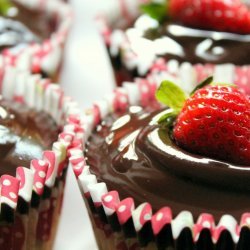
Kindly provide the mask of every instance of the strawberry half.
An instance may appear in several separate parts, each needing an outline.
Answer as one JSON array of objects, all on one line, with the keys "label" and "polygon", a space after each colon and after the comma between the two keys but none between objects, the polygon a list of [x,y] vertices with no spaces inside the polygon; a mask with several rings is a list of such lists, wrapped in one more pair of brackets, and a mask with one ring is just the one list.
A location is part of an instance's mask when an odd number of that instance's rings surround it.
[{"label": "strawberry half", "polygon": [[[250,102],[249,98],[233,86],[221,85],[209,85],[197,90],[195,93],[185,100],[183,100],[183,93],[179,99],[179,95],[182,91],[176,85],[173,92],[173,84],[165,80],[158,90],[156,96],[159,100],[172,108],[172,115],[177,117],[174,123],[173,132],[173,138],[177,145],[190,152],[240,165],[250,166]],[[169,92],[177,94],[171,96],[170,99],[177,99],[182,101],[177,105],[173,105],[173,101],[169,101]],[[160,123],[165,123],[170,119],[169,115],[161,117]],[[180,109],[180,103],[184,106]]]},{"label": "strawberry half", "polygon": [[182,23],[188,26],[205,29],[209,29],[214,30],[231,32],[235,33],[248,34],[250,33],[250,12],[248,7],[243,1],[239,0],[169,0],[168,11],[174,20],[180,21]]}]

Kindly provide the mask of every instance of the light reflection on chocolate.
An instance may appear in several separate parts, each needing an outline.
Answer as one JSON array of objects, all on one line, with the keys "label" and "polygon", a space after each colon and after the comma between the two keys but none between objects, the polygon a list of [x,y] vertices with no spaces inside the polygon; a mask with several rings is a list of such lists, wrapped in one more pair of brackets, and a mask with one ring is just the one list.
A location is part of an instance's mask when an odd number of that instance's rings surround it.
[{"label": "light reflection on chocolate", "polygon": [[56,141],[59,129],[52,118],[47,114],[41,111],[37,112],[24,105],[13,102],[10,102],[0,98],[0,176],[3,174],[8,174],[15,175],[16,167],[21,166],[28,167],[29,169],[31,159],[41,159],[43,151],[51,148],[53,142]]},{"label": "light reflection on chocolate", "polygon": [[217,64],[228,63],[232,63],[236,65],[243,65],[250,64],[250,35],[244,35],[206,30],[191,28],[180,25],[176,23],[167,22],[162,25],[158,24],[156,21],[145,15],[138,18],[133,27],[127,28],[126,33],[130,41],[135,54],[140,54],[141,50],[156,56],[164,56],[167,60],[174,59],[180,62],[189,62],[193,64],[200,63],[212,63]]},{"label": "light reflection on chocolate", "polygon": [[[191,154],[177,147],[171,139],[167,130],[160,128],[156,121],[163,111],[150,108],[146,110],[140,110],[136,113],[127,113],[121,118],[116,114],[108,116],[99,128],[99,130],[93,133],[86,147],[86,152],[87,162],[91,167],[91,171],[97,175],[98,180],[103,181],[107,184],[109,190],[118,190],[122,199],[128,197],[133,197],[137,205],[146,201],[150,203],[155,211],[164,206],[170,206],[176,216],[181,210],[187,210],[191,211],[196,219],[200,213],[212,213],[217,221],[225,213],[232,214],[235,218],[239,220],[242,214],[249,211],[250,204],[249,195],[250,189],[248,184],[250,179],[250,167],[237,166],[224,162],[202,157],[202,156]],[[112,127],[117,119],[121,120],[129,116],[122,125],[112,129]]]},{"label": "light reflection on chocolate", "polygon": [[19,45],[24,45],[33,42],[38,42],[39,40],[26,26],[21,23],[17,21],[5,18],[4,17],[0,17],[0,48],[1,50],[8,47],[11,47]]}]

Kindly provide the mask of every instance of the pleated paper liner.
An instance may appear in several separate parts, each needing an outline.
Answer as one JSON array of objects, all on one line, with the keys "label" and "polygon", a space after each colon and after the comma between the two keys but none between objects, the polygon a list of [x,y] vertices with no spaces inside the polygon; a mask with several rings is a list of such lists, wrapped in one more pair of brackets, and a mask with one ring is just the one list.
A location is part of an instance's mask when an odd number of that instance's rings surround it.
[{"label": "pleated paper liner", "polygon": [[241,221],[236,221],[230,214],[224,214],[216,225],[213,214],[204,213],[200,215],[196,222],[194,221],[192,213],[186,211],[184,206],[182,211],[174,218],[171,208],[166,205],[158,211],[153,211],[150,203],[135,204],[133,197],[128,197],[120,201],[119,190],[109,190],[104,182],[97,182],[97,177],[91,173],[91,167],[86,164],[84,156],[84,152],[85,144],[92,131],[101,121],[105,116],[113,112],[122,111],[126,110],[129,105],[139,105],[146,106],[155,100],[154,93],[159,82],[146,79],[138,79],[134,82],[128,82],[124,83],[123,87],[116,88],[112,93],[96,103],[82,115],[77,119],[71,119],[74,125],[66,129],[69,131],[80,131],[79,137],[83,138],[82,151],[81,146],[77,145],[70,150],[70,165],[74,171],[75,175],[89,214],[99,249],[131,250],[140,249],[153,250],[173,249],[178,250],[185,249],[210,250],[214,249],[221,250],[232,250],[230,249],[244,250],[249,249],[250,243],[250,213],[242,214]]},{"label": "pleated paper liner", "polygon": [[63,61],[63,53],[65,45],[71,25],[73,17],[72,9],[69,4],[59,0],[14,0],[19,4],[29,9],[43,13],[43,15],[49,18],[52,22],[56,24],[55,29],[49,37],[40,43],[36,43],[28,44],[17,49],[16,47],[3,50],[2,55],[3,53],[5,62],[21,70],[27,70],[33,73],[40,73],[45,77],[49,77],[56,82],[58,78]]},{"label": "pleated paper liner", "polygon": [[14,102],[20,102],[35,110],[40,111],[42,110],[50,114],[62,131],[58,136],[51,149],[44,151],[41,159],[33,159],[30,163],[30,168],[26,168],[18,165],[16,171],[16,176],[2,175],[0,179],[0,249],[10,249],[21,250],[28,249],[32,250],[37,249],[52,249],[52,246],[60,214],[66,172],[68,164],[68,156],[67,152],[72,145],[83,143],[76,139],[77,132],[72,131],[68,132],[63,131],[71,126],[71,117],[80,112],[76,103],[70,98],[65,96],[61,88],[47,79],[43,79],[40,75],[33,75],[28,72],[19,70],[10,65],[0,66],[0,92],[4,99],[10,100]]}]

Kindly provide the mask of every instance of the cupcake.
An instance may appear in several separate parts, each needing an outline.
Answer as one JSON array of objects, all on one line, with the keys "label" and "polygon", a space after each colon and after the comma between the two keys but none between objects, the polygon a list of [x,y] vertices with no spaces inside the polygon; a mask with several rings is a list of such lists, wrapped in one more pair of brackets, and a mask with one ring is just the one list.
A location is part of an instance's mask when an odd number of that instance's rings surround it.
[{"label": "cupcake", "polygon": [[248,46],[250,40],[248,19],[249,13],[247,4],[240,1],[232,1],[232,2],[216,0],[208,2],[206,1],[188,1],[172,0],[170,1],[151,1],[150,3],[141,5],[141,8],[144,12],[132,24],[127,22],[127,26],[121,28],[111,24],[107,26],[103,25],[101,30],[106,44],[118,84],[124,81],[133,81],[133,78],[139,76],[145,76],[153,70],[168,71],[174,67],[175,71],[174,73],[180,75],[185,71],[189,76],[188,81],[194,85],[206,76],[213,74],[217,82],[225,79],[225,75],[227,75],[227,81],[237,83],[246,93],[250,93],[249,73]]},{"label": "cupcake", "polygon": [[[72,17],[71,9],[69,5],[58,0],[52,1],[45,1],[41,2],[36,0],[28,1],[10,1],[6,0],[1,2],[1,9],[2,13],[0,21],[1,25],[1,42],[0,49],[2,54],[4,55],[5,63],[13,65],[22,70],[23,69],[31,71],[33,73],[40,73],[45,77],[49,77],[56,81],[62,62],[63,50],[66,40]],[[30,18],[32,18],[32,22],[30,22]]]},{"label": "cupcake", "polygon": [[[157,85],[144,79],[140,82],[126,83],[111,94],[93,105],[75,124],[85,126],[83,152],[78,151],[69,158],[70,164],[74,171],[91,219],[97,243],[100,249],[202,249],[248,249],[250,245],[248,184],[250,160],[249,127],[249,98],[233,85],[223,84],[218,85],[210,84],[210,77],[189,97],[170,81],[164,81],[156,91]],[[164,105],[155,100],[155,92],[157,97]],[[79,169],[79,161],[83,166]]]},{"label": "cupcake", "polygon": [[0,194],[1,198],[0,205],[1,209],[0,216],[0,249],[51,249],[55,235],[58,222],[63,194],[66,170],[68,163],[67,152],[70,148],[71,143],[77,144],[76,133],[72,128],[70,120],[78,110],[77,105],[70,98],[66,97],[58,85],[50,83],[50,80],[42,78],[40,75],[33,75],[26,71],[20,71],[11,66],[1,67],[1,75],[0,88],[1,92],[0,105],[0,160],[1,164],[0,177]]}]

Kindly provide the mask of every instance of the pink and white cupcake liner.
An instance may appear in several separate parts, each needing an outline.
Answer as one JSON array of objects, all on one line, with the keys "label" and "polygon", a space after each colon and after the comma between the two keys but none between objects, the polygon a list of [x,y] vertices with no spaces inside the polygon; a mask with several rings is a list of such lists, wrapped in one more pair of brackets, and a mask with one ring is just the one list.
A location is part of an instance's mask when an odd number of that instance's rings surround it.
[{"label": "pink and white cupcake liner", "polygon": [[[68,156],[67,152],[77,136],[77,132],[72,131],[66,135],[65,131],[58,135],[58,139],[53,145],[51,150],[44,151],[41,159],[33,159],[30,163],[30,169],[18,165],[16,171],[16,176],[2,175],[0,179],[0,249],[33,249],[37,243],[29,243],[28,241],[47,241],[53,232],[53,220],[55,213],[59,212],[61,204],[58,198],[62,196],[63,188],[62,183],[64,179],[65,171],[68,165]],[[1,74],[0,87],[0,92],[3,98],[16,102],[20,102],[38,111],[48,111],[62,131],[70,125],[69,119],[76,112],[77,107],[74,101],[70,98],[64,95],[63,91],[59,88],[57,84],[52,84],[48,80],[42,79],[40,75],[33,75],[26,71],[22,71],[16,70],[12,65],[1,65],[0,70]],[[36,238],[30,236],[28,230],[30,223],[35,226],[33,232]],[[73,164],[79,165],[80,161],[72,160]],[[35,211],[37,218],[33,217]]]},{"label": "pink and white cupcake liner", "polygon": [[57,29],[52,33],[50,37],[40,43],[35,43],[26,45],[19,48],[15,48],[5,49],[2,53],[2,57],[0,61],[2,60],[4,64],[15,66],[18,70],[28,70],[33,73],[40,73],[42,72],[51,77],[55,75],[58,71],[62,61],[63,51],[64,46],[67,39],[68,33],[71,26],[73,15],[70,5],[66,3],[59,0],[15,0],[19,3],[27,8],[44,12],[44,15],[51,17],[56,20],[59,24]]},{"label": "pink and white cupcake liner", "polygon": [[[183,211],[174,217],[171,208],[166,206],[157,211],[153,211],[150,203],[135,204],[132,196],[121,200],[119,194],[119,190],[109,190],[104,182],[99,183],[96,176],[91,173],[91,166],[87,166],[84,160],[84,151],[78,152],[75,157],[71,159],[71,164],[78,182],[79,187],[87,204],[90,205],[90,216],[100,216],[100,211],[103,211],[106,216],[106,223],[110,224],[114,234],[122,229],[123,235],[122,241],[113,249],[129,249],[128,244],[138,249],[143,249],[148,246],[151,249],[156,249],[158,242],[167,241],[175,241],[177,245],[182,244],[183,238],[189,237],[192,244],[202,244],[204,230],[209,232],[211,244],[221,244],[223,237],[231,237],[233,244],[237,245],[239,241],[241,232],[246,228],[250,228],[250,213],[246,213],[242,214],[241,221],[236,221],[234,217],[229,214],[224,214],[216,225],[216,223],[212,214],[202,213],[195,222],[193,216],[183,205]],[[126,105],[148,105],[148,97],[153,103],[154,99],[154,94],[150,90],[147,94],[148,89],[155,89],[159,83],[158,75],[154,73],[143,79],[136,79],[135,82],[127,82],[121,87],[115,89],[109,98],[104,97],[102,101],[96,103],[83,114],[79,116],[77,125],[88,126],[85,131],[93,130],[97,124],[84,121],[95,120],[98,113],[98,121],[101,121],[108,114],[119,111],[121,106],[116,104],[121,92],[125,97]],[[90,135],[88,131],[87,135],[82,134],[82,144],[86,143],[87,139]],[[75,168],[74,160],[81,162],[80,167]],[[163,232],[170,234],[169,239],[167,239]],[[128,241],[132,237],[137,237],[137,241],[132,240]],[[99,230],[104,230],[99,227]]]}]

